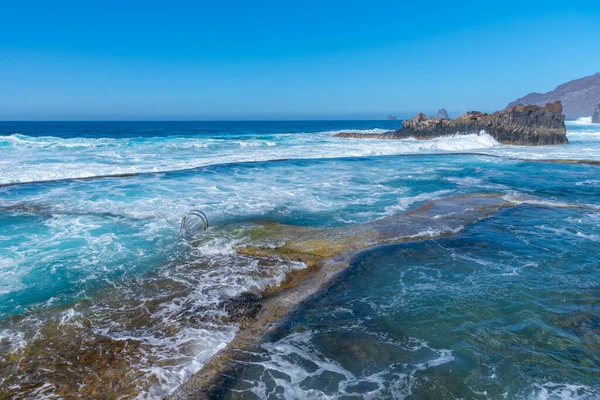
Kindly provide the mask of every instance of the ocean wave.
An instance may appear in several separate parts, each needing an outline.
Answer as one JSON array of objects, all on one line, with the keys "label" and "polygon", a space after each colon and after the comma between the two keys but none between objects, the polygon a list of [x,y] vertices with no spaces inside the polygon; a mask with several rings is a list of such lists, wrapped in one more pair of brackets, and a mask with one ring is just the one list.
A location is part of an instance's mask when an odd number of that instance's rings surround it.
[{"label": "ocean wave", "polygon": [[572,120],[566,121],[566,124],[579,125],[592,125],[592,117],[582,117],[575,120]]},{"label": "ocean wave", "polygon": [[592,400],[600,398],[600,388],[595,388],[585,385],[562,383],[547,382],[540,384],[534,384],[530,393],[520,395],[519,398],[525,398],[529,400],[552,400],[556,399],[571,400]]},{"label": "ocean wave", "polygon": [[[423,153],[460,152],[495,147],[500,144],[487,134],[451,136],[427,141],[407,139],[397,141],[340,139],[333,137],[337,130],[313,133],[291,134],[273,134],[266,138],[256,135],[244,139],[223,137],[217,138],[171,136],[150,138],[98,138],[94,139],[84,138],[32,137],[18,134],[0,137],[0,146],[4,146],[3,153],[4,158],[0,161],[0,184],[10,184],[80,178],[87,178],[145,173],[154,173],[185,170],[211,165],[245,162],[260,162],[285,159],[317,159],[393,155]],[[384,129],[370,129],[356,132],[381,133]]]},{"label": "ocean wave", "polygon": [[246,162],[261,162],[286,159],[317,159],[415,154],[432,154],[477,152],[494,156],[524,159],[599,159],[600,128],[590,125],[571,125],[568,135],[571,144],[564,146],[542,146],[534,147],[501,145],[488,134],[458,135],[423,141],[414,139],[394,140],[345,139],[335,138],[334,134],[344,131],[363,133],[383,133],[384,129],[322,131],[311,133],[281,133],[265,135],[177,136],[107,138],[64,138],[48,136],[36,137],[19,134],[0,136],[0,146],[3,150],[3,157],[0,161],[0,185],[58,180],[180,171],[207,166]]},{"label": "ocean wave", "polygon": [[553,200],[546,199],[514,193],[508,193],[502,197],[507,201],[516,204],[525,204],[542,207],[559,208],[587,209],[592,210],[600,210],[600,205],[595,204],[571,202],[565,202]]}]

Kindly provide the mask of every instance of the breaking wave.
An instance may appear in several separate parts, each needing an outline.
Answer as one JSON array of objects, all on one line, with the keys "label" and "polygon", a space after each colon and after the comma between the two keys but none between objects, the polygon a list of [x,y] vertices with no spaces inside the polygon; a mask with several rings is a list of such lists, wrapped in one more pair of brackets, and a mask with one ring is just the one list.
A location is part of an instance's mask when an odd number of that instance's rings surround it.
[{"label": "breaking wave", "polygon": [[[427,141],[408,139],[396,141],[380,140],[342,140],[332,136],[341,131],[323,131],[325,132],[244,136],[226,135],[220,137],[184,136],[116,138],[81,138],[35,137],[19,134],[0,136],[0,146],[4,156],[0,163],[0,184],[20,183],[91,177],[174,171],[227,163],[266,161],[284,159],[310,159],[427,153],[468,151],[498,146],[498,142],[487,134],[448,137]],[[383,133],[383,128],[356,131],[362,133]]]},{"label": "breaking wave", "polygon": [[591,125],[592,123],[592,117],[582,117],[572,121],[567,121],[568,124],[579,125]]}]

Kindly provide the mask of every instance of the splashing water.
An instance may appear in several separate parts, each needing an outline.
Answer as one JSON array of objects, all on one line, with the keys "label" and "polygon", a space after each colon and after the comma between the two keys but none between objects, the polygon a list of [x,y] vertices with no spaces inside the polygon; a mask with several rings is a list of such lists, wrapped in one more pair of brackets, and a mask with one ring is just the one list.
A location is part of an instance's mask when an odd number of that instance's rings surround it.
[{"label": "splashing water", "polygon": [[[569,123],[569,145],[533,148],[502,146],[486,135],[470,135],[426,141],[345,140],[331,137],[341,130],[380,132],[397,128],[397,122],[318,122],[314,123],[216,123],[0,124],[0,183],[22,183],[0,188],[0,392],[31,398],[109,395],[158,399],[172,392],[238,332],[240,320],[231,314],[226,302],[250,291],[254,296],[304,265],[294,262],[254,258],[237,254],[236,247],[262,241],[248,229],[266,221],[305,226],[348,227],[413,209],[429,200],[472,193],[499,193],[518,205],[516,211],[467,228],[465,235],[479,235],[465,254],[457,244],[466,238],[456,229],[457,240],[390,248],[373,259],[368,274],[354,284],[355,271],[300,321],[307,327],[282,332],[278,340],[266,343],[257,358],[256,375],[242,375],[231,387],[263,398],[273,392],[285,397],[404,396],[431,390],[463,397],[500,398],[510,386],[508,398],[594,397],[598,390],[583,368],[570,365],[574,356],[592,371],[599,363],[591,354],[597,335],[597,260],[595,250],[599,239],[598,166],[524,162],[501,157],[599,159],[600,131],[590,124]],[[179,236],[181,217],[192,208],[202,208],[213,225],[204,236]],[[149,174],[101,179],[32,183],[28,182],[142,172]],[[497,305],[497,298],[505,298],[520,320],[510,320]],[[452,327],[447,341],[432,336],[432,327]],[[534,345],[538,367],[516,349]],[[557,374],[548,354],[559,354],[565,367]],[[506,364],[523,361],[517,375],[506,372]],[[443,154],[476,151],[500,157]],[[564,262],[547,270],[549,254]],[[573,356],[568,343],[581,347],[583,353]],[[492,246],[515,245],[511,254]],[[439,226],[445,215],[437,215],[430,226]],[[336,297],[346,287],[352,298]],[[454,259],[450,272],[442,268]],[[536,322],[527,331],[526,320]]]}]

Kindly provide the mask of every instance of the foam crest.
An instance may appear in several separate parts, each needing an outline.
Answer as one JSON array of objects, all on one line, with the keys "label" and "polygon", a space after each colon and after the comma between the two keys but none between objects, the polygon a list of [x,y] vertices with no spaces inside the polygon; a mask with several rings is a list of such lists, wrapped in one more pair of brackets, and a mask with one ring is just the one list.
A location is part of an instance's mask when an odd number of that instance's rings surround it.
[{"label": "foam crest", "polygon": [[559,208],[572,208],[576,209],[578,208],[594,210],[600,210],[600,205],[595,204],[571,202],[567,202],[548,199],[530,196],[512,192],[514,193],[509,193],[503,196],[504,199],[509,202],[519,204],[526,204],[544,207]]},{"label": "foam crest", "polygon": [[[452,351],[444,350],[435,350],[422,343],[416,347],[411,345],[419,340],[409,340],[406,345],[394,344],[407,352],[420,352],[427,348],[430,356],[429,360],[418,363],[405,365],[390,364],[380,368],[366,368],[361,371],[352,371],[341,362],[328,357],[315,342],[317,333],[311,330],[302,332],[293,333],[276,342],[262,344],[263,352],[257,354],[258,361],[249,362],[248,376],[259,376],[259,379],[246,380],[243,374],[241,379],[244,383],[234,390],[242,394],[249,391],[260,398],[267,398],[274,393],[279,393],[285,398],[295,399],[312,398],[337,398],[347,396],[353,397],[360,392],[362,398],[378,398],[391,396],[401,399],[410,395],[418,373],[453,361]],[[327,381],[328,385],[315,385],[320,381]]]},{"label": "foam crest", "polygon": [[[498,146],[497,142],[489,135],[461,135],[425,141],[407,139],[398,141],[378,140],[344,140],[332,137],[337,131],[269,135],[268,139],[258,135],[242,139],[225,135],[219,138],[171,136],[151,138],[83,138],[29,137],[24,135],[0,136],[0,142],[5,157],[0,162],[0,183],[16,183],[125,174],[181,170],[225,163],[265,161],[283,159],[309,159],[406,154],[425,152],[451,152],[481,149]],[[372,129],[360,132],[381,133],[382,129]]]},{"label": "foam crest", "polygon": [[27,342],[23,333],[21,332],[9,329],[2,329],[0,332],[0,349],[2,350],[0,353],[0,361],[4,355],[9,354],[13,354],[21,350],[26,346]]},{"label": "foam crest", "polygon": [[570,125],[591,125],[592,123],[592,117],[582,117],[575,120],[565,122]]},{"label": "foam crest", "polygon": [[584,385],[547,382],[549,383],[538,384],[534,384],[532,393],[529,395],[525,395],[524,397],[531,400],[552,400],[556,399],[573,400],[592,400],[600,397],[600,390]]}]

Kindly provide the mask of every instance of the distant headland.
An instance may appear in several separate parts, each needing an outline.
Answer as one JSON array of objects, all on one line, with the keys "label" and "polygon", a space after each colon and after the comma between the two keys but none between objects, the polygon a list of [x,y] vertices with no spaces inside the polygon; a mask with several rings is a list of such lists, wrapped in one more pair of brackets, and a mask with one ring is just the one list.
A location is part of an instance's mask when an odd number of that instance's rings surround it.
[{"label": "distant headland", "polygon": [[518,105],[491,114],[474,111],[468,112],[455,119],[439,118],[443,109],[436,116],[428,118],[425,114],[420,113],[411,119],[403,121],[400,129],[380,134],[372,134],[345,132],[340,133],[334,136],[344,138],[395,139],[414,138],[420,140],[425,140],[445,136],[486,133],[490,135],[502,144],[525,145],[545,145],[564,144],[568,143],[562,105],[560,100],[542,107],[535,105]]},{"label": "distant headland", "polygon": [[531,104],[540,106],[557,101],[561,101],[566,118],[572,119],[591,116],[594,112],[594,107],[600,103],[600,72],[593,75],[578,79],[559,85],[556,89],[546,93],[531,93],[508,104],[507,108],[520,104]]}]

